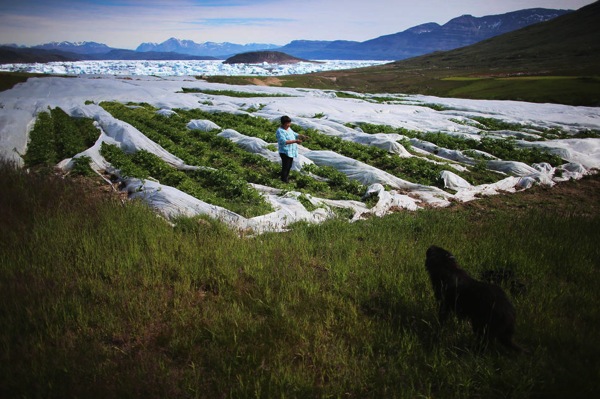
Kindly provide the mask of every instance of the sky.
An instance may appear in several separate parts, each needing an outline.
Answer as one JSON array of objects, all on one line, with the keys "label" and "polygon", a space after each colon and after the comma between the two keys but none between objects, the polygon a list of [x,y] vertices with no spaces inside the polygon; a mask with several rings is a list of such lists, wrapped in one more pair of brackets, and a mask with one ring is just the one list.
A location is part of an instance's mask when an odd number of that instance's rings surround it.
[{"label": "sky", "polygon": [[400,32],[417,25],[432,22],[442,25],[453,18],[466,14],[480,17],[531,8],[568,9],[576,10],[596,0],[509,0],[493,1],[471,0],[105,0],[0,0],[0,44],[13,44],[31,46],[57,41],[81,42],[85,41],[102,43],[114,48],[133,49],[143,42],[160,43],[172,37],[197,42],[227,42],[239,44],[260,43],[284,45],[294,40],[341,40],[364,41],[385,35]]}]

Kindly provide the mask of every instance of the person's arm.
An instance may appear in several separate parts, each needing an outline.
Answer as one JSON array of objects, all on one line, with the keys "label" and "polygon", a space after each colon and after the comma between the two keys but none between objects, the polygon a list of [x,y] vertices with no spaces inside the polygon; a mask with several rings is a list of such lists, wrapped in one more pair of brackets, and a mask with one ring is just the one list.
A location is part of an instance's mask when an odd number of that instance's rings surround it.
[{"label": "person's arm", "polygon": [[[304,136],[299,134],[292,130],[293,135],[294,133],[295,139],[291,140],[288,141],[287,144],[301,144]],[[290,129],[291,131],[291,128]]]},{"label": "person's arm", "polygon": [[284,141],[283,133],[278,130],[277,134],[277,138],[278,140],[286,145],[293,144],[298,144],[302,143],[302,140],[298,139],[299,135],[294,132],[295,139],[286,140]]}]

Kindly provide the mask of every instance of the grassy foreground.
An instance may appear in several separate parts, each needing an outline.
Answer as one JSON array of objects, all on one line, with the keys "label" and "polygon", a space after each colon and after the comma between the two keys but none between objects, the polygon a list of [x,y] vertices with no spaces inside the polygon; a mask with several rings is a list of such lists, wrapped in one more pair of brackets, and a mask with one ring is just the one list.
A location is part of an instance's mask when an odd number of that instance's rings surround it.
[{"label": "grassy foreground", "polygon": [[[313,397],[397,398],[531,398],[589,397],[599,389],[599,299],[600,219],[598,211],[600,180],[597,176],[547,189],[537,188],[515,195],[499,196],[445,209],[404,212],[351,224],[337,219],[319,226],[297,225],[290,233],[241,238],[215,220],[182,220],[173,228],[140,203],[122,203],[100,193],[94,182],[87,181],[87,189],[66,179],[44,177],[2,164],[0,172],[0,312],[0,398],[118,398]],[[494,345],[481,352],[467,326],[453,321],[439,330],[432,294],[424,268],[424,252],[431,243],[450,249],[473,276],[486,269],[511,268],[527,289],[512,297],[518,312],[517,342],[531,350],[532,355],[513,355]]]}]

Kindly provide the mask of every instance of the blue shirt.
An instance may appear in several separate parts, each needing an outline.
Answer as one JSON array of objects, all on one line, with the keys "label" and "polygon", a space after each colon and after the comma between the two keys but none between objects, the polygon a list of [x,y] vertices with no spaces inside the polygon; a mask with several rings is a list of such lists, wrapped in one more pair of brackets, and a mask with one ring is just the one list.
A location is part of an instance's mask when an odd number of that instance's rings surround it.
[{"label": "blue shirt", "polygon": [[276,130],[276,136],[278,144],[278,152],[286,155],[293,158],[298,156],[298,148],[296,143],[292,144],[286,144],[285,142],[289,140],[296,140],[298,136],[290,127],[286,130],[280,127]]}]

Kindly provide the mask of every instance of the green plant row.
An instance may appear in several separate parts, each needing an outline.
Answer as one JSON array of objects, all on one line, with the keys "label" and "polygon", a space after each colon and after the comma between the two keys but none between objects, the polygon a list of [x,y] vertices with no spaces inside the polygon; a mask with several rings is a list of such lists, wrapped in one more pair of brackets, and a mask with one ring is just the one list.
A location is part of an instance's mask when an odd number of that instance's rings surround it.
[{"label": "green plant row", "polygon": [[101,153],[111,164],[120,170],[123,176],[144,179],[151,177],[158,180],[163,184],[177,188],[203,201],[220,206],[247,217],[252,217],[271,212],[272,208],[259,193],[248,185],[246,181],[223,169],[206,169],[191,171],[181,171],[172,167],[155,155],[142,149],[132,154],[125,154],[118,146],[102,143]]},{"label": "green plant row", "polygon": [[100,131],[95,127],[92,120],[87,118],[73,118],[68,115],[61,109],[57,107],[46,112],[41,112],[38,116],[30,135],[27,151],[23,158],[26,166],[30,167],[35,166],[50,167],[55,165],[64,159],[69,158],[87,149],[93,145],[100,135]]},{"label": "green plant row", "polygon": [[[443,188],[443,182],[440,178],[440,173],[450,167],[433,163],[419,157],[401,158],[376,147],[356,143],[323,134],[314,129],[305,129],[293,124],[293,129],[298,133],[308,136],[309,140],[303,142],[303,146],[312,150],[329,150],[357,160],[380,169],[398,177],[416,183],[435,186]],[[197,109],[189,110],[178,110],[178,115],[186,121],[192,119],[208,119],[225,129],[233,129],[245,135],[260,138],[268,142],[276,141],[274,133],[278,126],[277,122],[249,115],[237,115],[226,113],[211,113]],[[454,172],[474,184],[492,183],[503,177],[493,172],[479,169],[465,172]]]},{"label": "green plant row", "polygon": [[266,97],[292,97],[294,96],[283,94],[256,93],[254,92],[244,92],[229,90],[215,90],[207,89],[191,88],[187,88],[183,87],[182,90],[183,93],[199,93],[213,95],[220,95],[232,97],[243,98]]},{"label": "green plant row", "polygon": [[[346,199],[359,200],[366,190],[364,186],[332,168],[324,167],[315,167],[311,169],[312,173],[326,179],[326,181],[319,181],[307,175],[294,172],[291,184],[282,183],[279,178],[280,166],[258,155],[250,153],[242,149],[229,140],[218,136],[213,132],[204,132],[196,130],[189,130],[186,126],[191,119],[209,119],[225,128],[231,128],[251,136],[259,135],[273,142],[276,125],[262,118],[255,118],[246,115],[236,118],[232,115],[223,113],[212,114],[194,110],[176,110],[178,116],[166,117],[156,114],[156,109],[146,104],[139,106],[129,107],[119,103],[102,103],[101,105],[116,118],[131,124],[147,136],[190,165],[212,167],[224,170],[250,183],[265,185],[286,190],[292,189],[309,193],[314,196],[330,199]],[[269,137],[264,131],[269,131],[273,137]],[[227,123],[227,120],[235,120],[236,123]]]},{"label": "green plant row", "polygon": [[[430,142],[444,148],[463,151],[472,150],[479,150],[490,154],[504,160],[509,160],[523,162],[527,164],[546,162],[554,166],[562,165],[565,161],[558,156],[542,149],[534,147],[530,148],[519,148],[514,137],[498,139],[483,135],[480,140],[470,139],[461,137],[453,136],[439,132],[420,132],[412,131],[402,128],[396,129],[389,126],[362,123],[358,125],[365,133],[398,133],[412,138],[416,138]],[[516,130],[517,126],[505,124],[501,121],[489,118],[484,119],[478,118],[481,123],[485,122],[488,130],[494,130],[509,129]],[[521,131],[523,126],[518,125]]]}]

